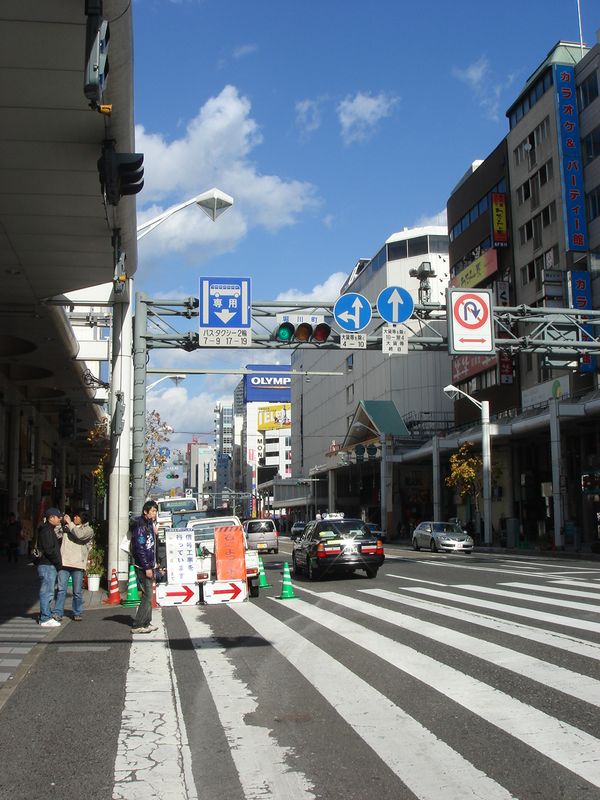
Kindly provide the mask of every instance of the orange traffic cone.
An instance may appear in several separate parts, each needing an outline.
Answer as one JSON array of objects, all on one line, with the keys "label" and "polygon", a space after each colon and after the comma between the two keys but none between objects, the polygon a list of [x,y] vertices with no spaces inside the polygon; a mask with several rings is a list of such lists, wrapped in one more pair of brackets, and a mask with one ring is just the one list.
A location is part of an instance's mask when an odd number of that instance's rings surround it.
[{"label": "orange traffic cone", "polygon": [[160,608],[160,607],[157,601],[156,590],[156,582],[153,582],[152,601],[152,608],[155,609]]},{"label": "orange traffic cone", "polygon": [[119,591],[117,576],[115,567],[113,568],[112,573],[110,584],[108,597],[103,600],[103,604],[117,605],[121,605],[121,599]]}]

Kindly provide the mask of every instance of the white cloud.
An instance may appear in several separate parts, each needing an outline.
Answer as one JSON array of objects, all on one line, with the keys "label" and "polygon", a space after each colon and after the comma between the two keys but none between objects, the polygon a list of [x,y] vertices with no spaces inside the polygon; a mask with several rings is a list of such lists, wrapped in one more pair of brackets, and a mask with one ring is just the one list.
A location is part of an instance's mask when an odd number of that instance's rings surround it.
[{"label": "white cloud", "polygon": [[232,57],[234,60],[238,60],[253,54],[258,51],[258,45],[254,43],[249,43],[238,46],[234,49],[232,53]]},{"label": "white cloud", "polygon": [[390,116],[395,106],[399,103],[399,98],[382,92],[376,95],[360,92],[352,97],[347,97],[338,104],[337,109],[338,118],[341,126],[342,138],[346,144],[363,141],[369,138],[374,132],[378,123],[383,119]]},{"label": "white cloud", "polygon": [[286,290],[278,295],[277,300],[300,301],[315,301],[323,303],[328,303],[333,302],[337,299],[341,287],[347,277],[347,273],[337,272],[329,276],[322,284],[318,284],[308,291],[304,291],[294,288]]},{"label": "white cloud", "polygon": [[511,86],[515,79],[515,73],[508,74],[504,80],[499,80],[493,76],[487,56],[482,55],[478,60],[463,68],[454,67],[451,74],[470,88],[485,117],[495,122],[500,121],[500,102],[502,93]]},{"label": "white cloud", "polygon": [[250,158],[253,150],[264,140],[259,125],[251,116],[251,103],[232,86],[226,86],[218,96],[209,98],[189,123],[181,137],[170,140],[162,133],[148,131],[142,126],[136,126],[136,150],[144,153],[145,188],[138,198],[145,206],[139,214],[140,222],[150,219],[171,206],[216,186],[234,197],[234,206],[214,224],[194,206],[178,213],[156,228],[151,235],[151,245],[142,240],[139,246],[146,256],[194,249],[195,264],[203,258],[233,249],[252,227],[259,226],[272,230],[296,223],[301,215],[318,204],[316,188],[310,183],[261,173]]},{"label": "white cloud", "polygon": [[415,223],[415,227],[440,226],[447,227],[447,213],[445,208],[440,211],[431,215],[424,215],[418,218]]},{"label": "white cloud", "polygon": [[296,112],[296,123],[301,132],[302,136],[307,137],[321,127],[321,100],[304,99],[296,102],[295,108]]}]

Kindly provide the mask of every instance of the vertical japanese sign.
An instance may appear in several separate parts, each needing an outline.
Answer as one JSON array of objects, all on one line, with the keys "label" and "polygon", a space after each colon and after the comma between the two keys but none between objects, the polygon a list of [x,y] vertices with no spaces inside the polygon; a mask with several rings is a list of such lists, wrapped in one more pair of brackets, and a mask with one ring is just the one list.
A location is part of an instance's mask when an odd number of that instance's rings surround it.
[{"label": "vertical japanese sign", "polygon": [[197,573],[194,534],[194,530],[166,530],[165,535],[168,580],[170,584],[186,584],[195,582]]},{"label": "vertical japanese sign", "polygon": [[505,193],[493,192],[491,198],[492,229],[493,233],[493,247],[508,247],[508,231],[507,222],[506,199]]},{"label": "vertical japanese sign", "polygon": [[[570,271],[568,275],[569,301],[571,307],[580,310],[592,308],[591,286],[590,273],[586,271]],[[579,362],[579,372],[595,372],[596,368],[596,357],[588,353],[580,355]],[[581,323],[582,332],[580,336],[581,341],[591,340],[592,336],[593,326]]]},{"label": "vertical japanese sign", "polygon": [[584,251],[588,249],[582,167],[574,67],[569,65],[558,65],[553,66],[561,175],[565,228],[566,250]]}]

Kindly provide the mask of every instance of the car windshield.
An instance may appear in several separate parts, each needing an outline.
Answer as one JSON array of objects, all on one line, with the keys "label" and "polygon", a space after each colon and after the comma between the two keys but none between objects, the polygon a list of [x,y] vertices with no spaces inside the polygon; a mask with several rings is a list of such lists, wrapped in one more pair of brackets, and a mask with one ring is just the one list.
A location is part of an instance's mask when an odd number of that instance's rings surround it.
[{"label": "car windshield", "polygon": [[352,539],[371,537],[371,532],[362,521],[343,520],[345,521],[337,521],[321,528],[318,535],[320,539],[354,538]]},{"label": "car windshield", "polygon": [[274,523],[270,520],[258,520],[254,521],[247,522],[247,533],[272,532],[274,528]]},{"label": "car windshield", "polygon": [[194,537],[196,542],[203,541],[209,541],[214,540],[215,533],[215,527],[228,526],[234,526],[239,524],[237,520],[232,518],[230,519],[219,519],[216,526],[214,521],[203,520],[197,523],[192,523],[188,526],[194,530]]},{"label": "car windshield", "polygon": [[461,527],[455,523],[433,523],[433,531],[439,533],[458,533],[462,534],[463,532]]}]

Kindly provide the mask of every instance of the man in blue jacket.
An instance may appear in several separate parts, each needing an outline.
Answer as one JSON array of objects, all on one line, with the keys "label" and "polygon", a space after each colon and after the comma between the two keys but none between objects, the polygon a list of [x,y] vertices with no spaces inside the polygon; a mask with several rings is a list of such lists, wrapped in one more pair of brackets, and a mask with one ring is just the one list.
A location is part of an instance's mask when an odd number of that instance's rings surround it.
[{"label": "man in blue jacket", "polygon": [[152,625],[152,598],[154,574],[156,563],[156,531],[155,527],[158,510],[156,502],[149,500],[143,506],[142,515],[133,521],[131,533],[131,554],[135,568],[138,585],[142,594],[141,599],[132,628],[132,633],[150,633],[158,628]]}]

